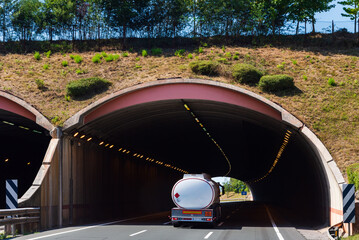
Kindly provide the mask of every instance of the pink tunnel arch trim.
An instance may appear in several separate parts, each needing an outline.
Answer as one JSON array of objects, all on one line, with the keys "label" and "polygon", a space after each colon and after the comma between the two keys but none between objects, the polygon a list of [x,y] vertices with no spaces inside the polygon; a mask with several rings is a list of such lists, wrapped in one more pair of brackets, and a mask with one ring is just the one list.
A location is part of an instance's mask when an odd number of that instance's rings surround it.
[{"label": "pink tunnel arch trim", "polygon": [[36,115],[31,112],[22,106],[15,102],[8,99],[4,97],[0,96],[0,109],[2,109],[19,115],[29,119],[35,122],[36,122]]},{"label": "pink tunnel arch trim", "polygon": [[89,113],[84,118],[84,124],[88,123],[98,118],[106,115],[112,112],[131,106],[149,102],[165,100],[186,99],[207,100],[227,103],[254,110],[280,121],[282,120],[281,113],[277,110],[266,104],[250,96],[233,90],[221,87],[209,85],[188,83],[178,83],[176,84],[172,84],[158,85],[140,89],[121,95],[116,98],[105,103]]}]

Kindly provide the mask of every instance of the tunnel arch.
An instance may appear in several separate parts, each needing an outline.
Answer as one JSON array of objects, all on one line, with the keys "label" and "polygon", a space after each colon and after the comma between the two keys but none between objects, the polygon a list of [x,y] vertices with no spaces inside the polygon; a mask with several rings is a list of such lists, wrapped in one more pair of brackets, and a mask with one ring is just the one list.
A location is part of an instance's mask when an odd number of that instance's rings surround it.
[{"label": "tunnel arch", "polygon": [[[311,177],[320,183],[315,190],[309,192],[314,193],[320,191],[315,207],[322,209],[323,219],[318,221],[322,224],[333,224],[342,221],[342,201],[340,185],[345,183],[341,173],[329,152],[323,144],[308,127],[287,111],[278,105],[250,91],[228,84],[206,80],[194,79],[177,79],[175,80],[163,80],[141,84],[111,94],[99,100],[80,111],[64,123],[63,131],[69,136],[75,131],[83,131],[106,139],[106,135],[97,129],[103,125],[107,125],[114,121],[120,121],[121,115],[130,119],[139,118],[139,112],[135,116],[126,115],[126,111],[131,112],[147,109],[156,109],[147,116],[158,115],[158,111],[163,107],[170,109],[173,104],[181,105],[184,100],[197,109],[204,108],[208,111],[213,108],[221,109],[209,116],[214,119],[216,114],[220,111],[222,115],[234,119],[239,114],[248,128],[257,129],[262,127],[261,132],[263,138],[273,137],[279,143],[286,130],[293,131],[295,143],[288,148],[305,149],[306,153],[283,157],[292,158],[300,165],[300,157],[306,158],[310,155],[311,161],[305,167],[312,169]],[[255,198],[263,201],[278,202],[278,196],[268,199],[268,184],[256,183],[259,178],[266,175],[266,171],[251,178],[245,175],[244,180],[248,182]],[[280,176],[273,173],[271,177],[279,186],[283,181]],[[283,189],[275,189],[277,195],[282,195]],[[286,183],[284,188],[291,188],[290,184]],[[290,201],[300,195],[293,195]],[[116,129],[114,124],[115,131],[122,131],[125,129]],[[109,128],[102,132],[110,133]],[[303,166],[300,171],[307,171]],[[272,133],[278,128],[278,133]],[[110,119],[115,113],[117,116]],[[307,187],[311,185],[309,181]],[[301,176],[298,172],[297,177]],[[251,140],[255,142],[256,138]]]}]

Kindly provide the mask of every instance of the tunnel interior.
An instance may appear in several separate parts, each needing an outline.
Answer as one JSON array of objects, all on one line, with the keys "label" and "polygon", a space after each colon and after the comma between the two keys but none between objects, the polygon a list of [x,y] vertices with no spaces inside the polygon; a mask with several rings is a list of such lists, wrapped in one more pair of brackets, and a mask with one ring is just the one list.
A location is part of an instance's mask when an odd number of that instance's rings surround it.
[{"label": "tunnel interior", "polygon": [[[167,211],[173,205],[170,194],[173,183],[181,178],[184,172],[193,173],[208,173],[213,177],[226,175],[244,181],[250,188],[255,201],[264,202],[280,209],[290,223],[306,226],[313,226],[327,224],[329,204],[326,177],[317,155],[303,136],[295,129],[273,118],[249,109],[226,103],[206,100],[182,99],[147,102],[118,110],[72,130],[67,134],[76,142],[82,142],[85,153],[96,148],[97,153],[101,150],[103,161],[115,157],[123,160],[121,164],[117,160],[114,172],[125,169],[124,174],[114,174],[114,179],[105,181],[126,182],[120,190],[112,189],[110,183],[101,187],[103,192],[96,194],[99,203],[109,206],[136,206],[136,209],[146,209],[149,203],[157,204],[156,210]],[[157,176],[159,180],[153,180],[150,176]],[[147,176],[144,180],[138,176]],[[113,193],[103,194],[104,191]],[[118,212],[112,211],[114,215]],[[129,193],[130,197],[124,193]]]},{"label": "tunnel interior", "polygon": [[0,109],[0,143],[1,147],[0,154],[0,209],[6,209],[5,192],[5,183],[6,179],[18,179],[18,198],[20,198],[30,187],[41,165],[51,138],[48,131],[31,120],[19,115]]}]

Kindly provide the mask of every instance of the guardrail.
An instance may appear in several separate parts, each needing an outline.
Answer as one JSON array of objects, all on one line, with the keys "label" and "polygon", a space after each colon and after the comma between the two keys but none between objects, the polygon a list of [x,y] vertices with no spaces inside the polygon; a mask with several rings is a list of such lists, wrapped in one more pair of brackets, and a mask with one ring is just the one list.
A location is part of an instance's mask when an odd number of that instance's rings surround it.
[{"label": "guardrail", "polygon": [[11,225],[11,232],[13,236],[15,233],[15,225],[21,225],[21,233],[24,233],[24,225],[28,223],[39,223],[40,221],[40,208],[20,208],[16,209],[0,209],[0,226],[6,225],[5,226],[5,231],[6,235],[8,233],[10,228],[9,226]]}]

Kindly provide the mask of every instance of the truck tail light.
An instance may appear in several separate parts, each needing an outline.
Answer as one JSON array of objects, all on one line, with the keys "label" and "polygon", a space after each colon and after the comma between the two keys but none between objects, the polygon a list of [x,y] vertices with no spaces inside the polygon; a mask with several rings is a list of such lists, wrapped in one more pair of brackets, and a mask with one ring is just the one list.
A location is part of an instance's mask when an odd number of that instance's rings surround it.
[{"label": "truck tail light", "polygon": [[173,217],[173,218],[171,219],[175,221],[179,219],[177,217]]},{"label": "truck tail light", "polygon": [[207,218],[206,221],[212,221],[212,219],[211,218]]}]

